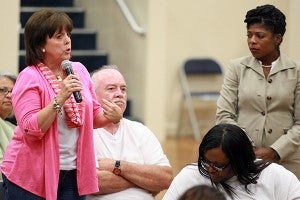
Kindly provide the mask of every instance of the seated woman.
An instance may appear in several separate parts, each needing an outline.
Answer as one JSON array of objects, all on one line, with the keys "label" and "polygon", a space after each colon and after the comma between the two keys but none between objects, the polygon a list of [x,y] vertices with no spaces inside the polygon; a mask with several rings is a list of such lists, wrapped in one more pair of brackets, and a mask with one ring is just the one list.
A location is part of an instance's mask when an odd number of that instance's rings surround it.
[{"label": "seated woman", "polygon": [[[12,138],[13,133],[15,126],[15,125],[6,120],[8,116],[12,113],[12,109],[11,93],[16,80],[16,76],[7,73],[3,73],[1,74],[0,75],[0,139],[0,164],[2,163],[3,155],[8,144]],[[2,180],[2,176],[0,171],[0,180]]]},{"label": "seated woman", "polygon": [[174,179],[162,200],[174,200],[179,198],[187,189],[200,184],[210,185],[218,189],[223,192],[227,199],[245,200],[249,199],[270,199],[274,200],[293,199],[300,199],[300,183],[296,176],[282,166],[275,163],[271,163],[264,160],[257,160],[251,142],[243,130],[238,126],[230,124],[219,124],[210,129],[203,139],[199,147],[199,154],[198,163],[191,164],[182,169]]}]

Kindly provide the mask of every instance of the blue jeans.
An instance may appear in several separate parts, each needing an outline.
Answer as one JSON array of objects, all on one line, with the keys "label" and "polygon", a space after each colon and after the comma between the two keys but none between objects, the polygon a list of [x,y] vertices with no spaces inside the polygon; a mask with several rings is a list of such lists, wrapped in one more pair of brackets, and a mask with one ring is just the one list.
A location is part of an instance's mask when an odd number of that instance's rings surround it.
[{"label": "blue jeans", "polygon": [[[85,200],[87,196],[79,196],[77,187],[76,170],[64,171],[66,170],[61,170],[60,173],[58,189],[57,196],[57,200]],[[43,198],[32,193],[18,186],[7,179],[6,176],[2,174],[3,178],[4,198],[4,200],[45,200],[45,198]]]}]

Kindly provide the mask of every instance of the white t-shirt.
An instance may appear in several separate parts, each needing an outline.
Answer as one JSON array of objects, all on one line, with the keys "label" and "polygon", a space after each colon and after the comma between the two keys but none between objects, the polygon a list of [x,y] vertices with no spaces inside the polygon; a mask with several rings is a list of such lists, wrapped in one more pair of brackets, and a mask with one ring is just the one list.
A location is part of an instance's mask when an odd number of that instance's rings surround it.
[{"label": "white t-shirt", "polygon": [[[244,185],[241,185],[238,181],[236,176],[233,177],[226,182],[228,184],[233,187],[236,194],[233,196],[234,200],[296,200],[300,199],[300,183],[296,176],[291,172],[287,170],[282,166],[274,163],[272,163],[262,171],[256,184],[252,184],[248,185],[248,189],[253,193],[250,194],[245,191]],[[188,165],[180,171],[178,175],[174,179],[169,188],[165,194],[162,200],[176,200],[188,189],[194,186],[201,184],[211,185],[210,180],[202,176],[198,170],[197,165]],[[231,198],[223,191],[225,195],[227,200],[231,200]]]},{"label": "white t-shirt", "polygon": [[[122,160],[139,164],[144,164],[166,166],[171,166],[167,158],[162,149],[161,145],[156,137],[147,127],[140,123],[123,118],[120,122],[119,128],[115,134],[112,134],[102,128],[96,129],[94,131],[94,140],[95,152],[97,159],[102,158],[111,158],[117,160]],[[136,188],[130,188],[120,192],[104,195],[93,196],[91,195],[87,197],[87,200],[124,200],[128,199],[133,200],[152,200],[155,198],[147,191],[142,189]]]},{"label": "white t-shirt", "polygon": [[65,117],[66,112],[62,111],[62,115],[58,115],[58,127],[59,145],[60,165],[60,170],[71,170],[76,169],[77,151],[77,142],[79,135],[79,130],[76,128],[68,128],[66,121],[66,115]]}]

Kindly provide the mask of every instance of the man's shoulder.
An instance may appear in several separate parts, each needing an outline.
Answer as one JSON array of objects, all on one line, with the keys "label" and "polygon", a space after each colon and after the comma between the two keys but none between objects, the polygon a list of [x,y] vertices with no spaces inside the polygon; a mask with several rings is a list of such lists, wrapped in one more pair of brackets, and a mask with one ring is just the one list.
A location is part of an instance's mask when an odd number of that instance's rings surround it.
[{"label": "man's shoulder", "polygon": [[142,122],[126,118],[123,118],[121,123],[123,123],[123,125],[124,125],[131,128],[144,129],[148,129]]}]

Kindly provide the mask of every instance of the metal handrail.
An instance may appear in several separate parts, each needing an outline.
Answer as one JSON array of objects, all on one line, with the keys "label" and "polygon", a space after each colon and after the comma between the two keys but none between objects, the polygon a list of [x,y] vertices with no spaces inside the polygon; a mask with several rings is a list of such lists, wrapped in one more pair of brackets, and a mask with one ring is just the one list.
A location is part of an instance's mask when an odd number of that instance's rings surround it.
[{"label": "metal handrail", "polygon": [[130,26],[133,30],[135,32],[143,36],[144,34],[145,36],[146,30],[145,32],[144,28],[140,27],[137,23],[135,19],[132,14],[128,8],[126,4],[123,0],[116,0],[116,2],[119,6],[127,21]]}]

